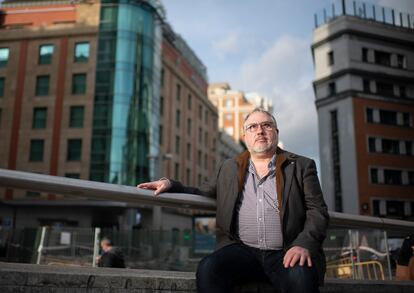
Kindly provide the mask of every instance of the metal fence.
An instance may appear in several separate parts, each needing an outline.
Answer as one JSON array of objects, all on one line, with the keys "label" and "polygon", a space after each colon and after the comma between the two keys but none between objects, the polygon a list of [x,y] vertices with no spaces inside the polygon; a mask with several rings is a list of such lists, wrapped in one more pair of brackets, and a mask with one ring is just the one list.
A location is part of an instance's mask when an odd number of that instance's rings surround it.
[{"label": "metal fence", "polygon": [[[93,266],[97,251],[99,234],[111,237],[124,253],[128,267],[190,271],[194,270],[202,254],[194,252],[194,243],[197,231],[157,231],[144,229],[127,231],[72,228],[43,228],[37,229],[0,230],[0,243],[7,243],[6,252],[9,261],[19,261],[46,264],[55,264],[85,266]],[[394,255],[401,244],[402,237],[414,233],[414,222],[330,212],[331,221],[324,247],[328,267],[327,278],[380,279],[393,279]],[[215,200],[192,194],[180,194],[166,193],[158,197],[153,197],[153,192],[132,187],[16,171],[0,169],[0,186],[55,193],[86,198],[164,206],[168,207],[198,209],[211,211],[215,210]]]}]

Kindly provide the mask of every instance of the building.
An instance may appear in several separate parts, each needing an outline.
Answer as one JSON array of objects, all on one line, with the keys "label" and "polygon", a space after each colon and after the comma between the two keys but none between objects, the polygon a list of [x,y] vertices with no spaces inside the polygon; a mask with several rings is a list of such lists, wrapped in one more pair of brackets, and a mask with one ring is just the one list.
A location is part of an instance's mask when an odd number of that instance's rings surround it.
[{"label": "building", "polygon": [[181,37],[173,32],[169,26],[165,24],[164,29],[161,82],[160,113],[162,121],[160,128],[160,138],[162,169],[162,176],[175,179],[192,186],[198,186],[215,172],[217,159],[218,126],[217,128],[218,118],[217,110],[207,97],[207,91],[208,81],[206,68],[196,55]]},{"label": "building", "polygon": [[[213,106],[208,102],[206,69],[180,38],[175,35],[166,22],[164,10],[158,0],[139,0],[127,2],[89,0],[73,1],[19,1],[7,1],[0,4],[0,168],[26,171],[126,185],[134,185],[163,175],[194,183],[209,176],[215,162],[213,151],[217,134],[217,114]],[[0,209],[0,216],[21,219],[20,226],[44,224],[51,225],[130,227],[137,224],[135,219],[151,219],[151,211],[136,205],[111,202],[97,202],[29,191],[0,189],[0,199],[10,208],[6,211]],[[185,149],[190,139],[185,128],[190,116],[193,120],[193,137],[201,129],[202,140],[192,140],[190,160]],[[191,96],[194,109],[187,112],[187,96]],[[165,171],[160,169],[162,158],[171,158],[164,161]],[[181,94],[175,93],[177,83],[181,86]],[[178,145],[178,149],[168,149],[167,144]],[[166,225],[177,223],[166,218]],[[174,128],[178,120],[181,130]],[[182,110],[177,118],[175,109]],[[172,140],[178,136],[178,144]],[[200,151],[202,160],[196,156]],[[181,102],[175,98],[182,96]],[[76,205],[76,215],[72,210]],[[163,79],[166,85],[160,86]],[[200,109],[202,114],[193,110]]]},{"label": "building", "polygon": [[315,16],[316,26],[313,35],[312,51],[315,69],[314,88],[319,125],[319,136],[322,185],[329,209],[340,212],[409,219],[414,219],[414,60],[414,16],[391,9],[353,1],[343,1],[337,5],[333,5],[329,10],[324,10],[322,16]]},{"label": "building", "polygon": [[240,143],[236,143],[233,137],[228,134],[223,130],[221,130],[219,134],[218,147],[218,154],[219,162],[223,162],[225,160],[229,158],[232,158],[244,151],[246,149]]},{"label": "building", "polygon": [[242,137],[243,131],[243,123],[246,115],[255,108],[259,107],[271,112],[273,112],[272,102],[267,98],[256,93],[251,93],[245,94],[244,92],[240,91],[231,90],[229,83],[211,83],[208,88],[208,97],[213,104],[217,107],[219,115],[219,128],[224,130],[228,135],[232,136],[235,141],[239,143]]}]

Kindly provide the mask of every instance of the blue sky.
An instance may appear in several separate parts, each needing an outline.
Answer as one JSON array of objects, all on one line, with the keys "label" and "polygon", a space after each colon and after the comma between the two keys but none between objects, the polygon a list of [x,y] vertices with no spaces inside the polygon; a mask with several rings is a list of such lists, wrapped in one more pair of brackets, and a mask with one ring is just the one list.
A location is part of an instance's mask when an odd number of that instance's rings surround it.
[{"label": "blue sky", "polygon": [[[308,156],[319,161],[318,131],[317,118],[312,87],[313,73],[313,66],[310,47],[314,25],[314,13],[332,4],[331,0],[216,0],[160,0],[166,9],[167,19],[175,31],[182,36],[207,67],[210,82],[228,82],[233,89],[259,93],[273,100],[275,114],[280,131],[280,138],[286,149]],[[414,12],[414,0],[368,0],[364,2],[397,8],[405,12]]]}]

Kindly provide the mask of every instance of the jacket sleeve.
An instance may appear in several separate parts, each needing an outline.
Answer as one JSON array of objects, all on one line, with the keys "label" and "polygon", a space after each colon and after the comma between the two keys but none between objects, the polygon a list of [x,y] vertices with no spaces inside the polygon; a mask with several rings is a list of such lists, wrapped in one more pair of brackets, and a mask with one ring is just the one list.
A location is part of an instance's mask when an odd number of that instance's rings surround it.
[{"label": "jacket sleeve", "polygon": [[203,182],[201,186],[200,187],[196,187],[184,186],[181,182],[169,179],[172,185],[168,192],[177,193],[182,193],[195,194],[204,196],[216,199],[216,195],[217,187],[216,189],[217,179],[221,171],[222,167],[224,164],[223,162],[216,171],[215,175],[211,177],[208,181]]},{"label": "jacket sleeve", "polygon": [[323,196],[319,181],[317,176],[317,172],[315,162],[310,159],[303,170],[302,182],[299,182],[302,186],[304,198],[305,220],[303,229],[290,246],[300,246],[308,249],[313,256],[320,248],[326,236],[326,232],[329,221],[329,213],[325,202]]}]

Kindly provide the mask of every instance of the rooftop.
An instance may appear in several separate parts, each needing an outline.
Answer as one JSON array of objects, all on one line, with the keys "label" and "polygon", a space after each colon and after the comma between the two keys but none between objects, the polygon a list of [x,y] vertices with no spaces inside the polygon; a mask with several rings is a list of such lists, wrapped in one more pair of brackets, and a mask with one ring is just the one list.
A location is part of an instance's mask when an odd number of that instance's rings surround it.
[{"label": "rooftop", "polygon": [[402,12],[392,8],[372,4],[356,0],[334,0],[332,4],[314,15],[315,24],[315,28],[328,23],[340,16],[347,15],[370,21],[384,24],[392,26],[405,28],[414,30],[414,14],[412,13]]}]

